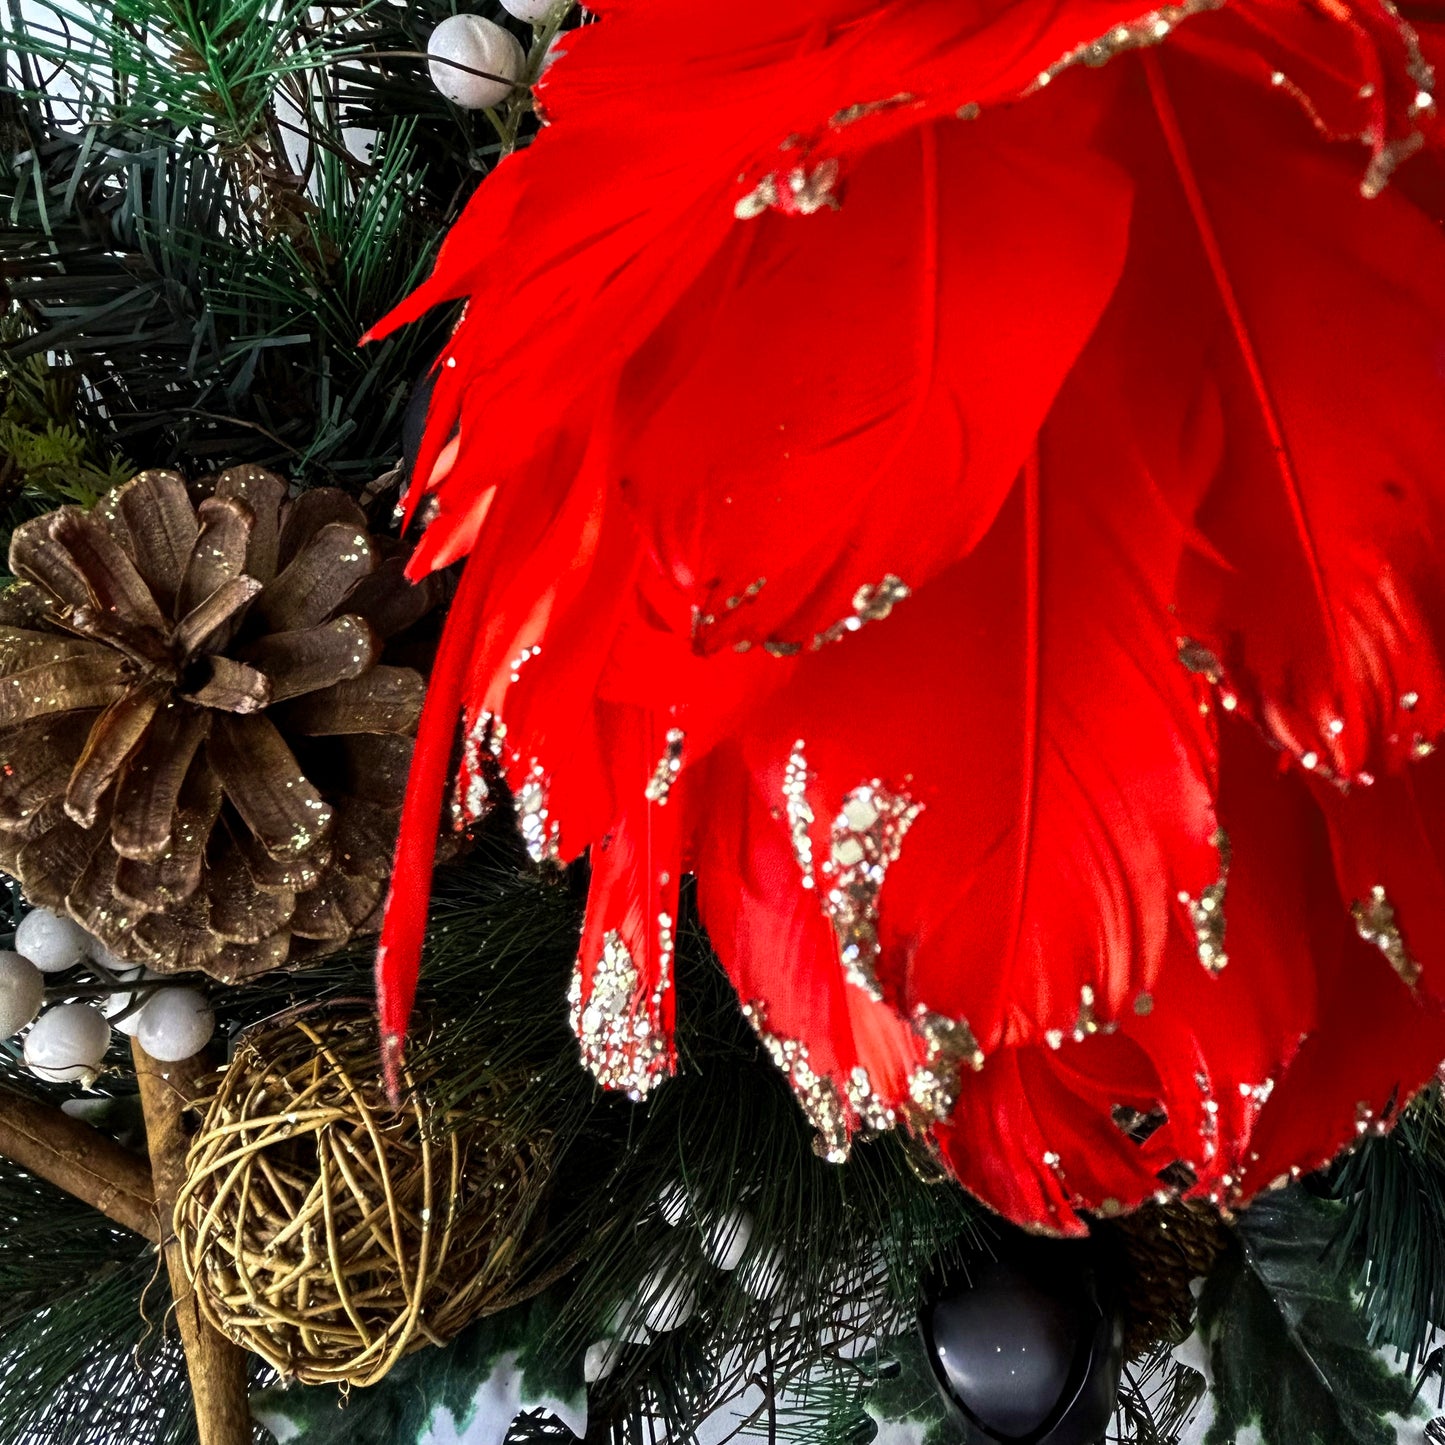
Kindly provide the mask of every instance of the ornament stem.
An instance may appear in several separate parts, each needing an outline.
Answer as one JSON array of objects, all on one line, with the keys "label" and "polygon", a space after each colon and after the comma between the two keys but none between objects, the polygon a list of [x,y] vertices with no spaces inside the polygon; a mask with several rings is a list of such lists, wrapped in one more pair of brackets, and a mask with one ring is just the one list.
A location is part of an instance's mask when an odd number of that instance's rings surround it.
[{"label": "ornament stem", "polygon": [[0,1155],[95,1208],[115,1222],[157,1244],[159,1239],[151,1177],[144,1162],[91,1126],[51,1106],[6,1090],[0,1090]]},{"label": "ornament stem", "polygon": [[181,1126],[183,1113],[201,1091],[200,1084],[211,1067],[203,1053],[180,1063],[162,1063],[153,1059],[132,1039],[132,1052],[138,1079],[151,1160],[157,1210],[163,1225],[164,1253],[196,1411],[200,1445],[252,1445],[252,1427],[248,1403],[246,1353],[211,1326],[201,1314],[172,1225],[175,1201],[185,1176],[187,1140]]}]

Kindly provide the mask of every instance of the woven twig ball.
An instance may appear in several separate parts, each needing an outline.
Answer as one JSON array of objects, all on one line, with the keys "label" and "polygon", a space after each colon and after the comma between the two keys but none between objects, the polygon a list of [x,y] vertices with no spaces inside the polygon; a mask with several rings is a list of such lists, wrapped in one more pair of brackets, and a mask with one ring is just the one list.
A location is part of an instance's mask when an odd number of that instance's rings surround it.
[{"label": "woven twig ball", "polygon": [[454,1129],[428,1105],[426,1079],[408,1077],[405,1103],[393,1110],[378,1083],[378,1032],[369,1017],[298,1017],[242,1042],[209,1106],[188,1154],[187,1177],[175,1209],[175,1229],[202,1312],[219,1330],[290,1378],[306,1383],[373,1384],[406,1354],[428,1343],[444,1343],[479,1315],[505,1308],[545,1284],[528,1271],[544,1232],[550,1152],[546,1139],[503,1145],[497,1128],[477,1123]]}]

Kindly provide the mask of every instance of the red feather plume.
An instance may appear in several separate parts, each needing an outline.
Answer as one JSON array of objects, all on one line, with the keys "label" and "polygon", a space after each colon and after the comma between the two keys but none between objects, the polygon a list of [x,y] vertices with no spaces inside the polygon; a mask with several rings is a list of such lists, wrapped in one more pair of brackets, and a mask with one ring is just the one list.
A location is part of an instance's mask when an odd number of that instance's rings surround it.
[{"label": "red feather plume", "polygon": [[585,1061],[605,1084],[643,1094],[672,1069],[672,966],[679,880],[694,872],[702,918],[753,1024],[835,1158],[856,1134],[904,1125],[930,1137],[964,1185],[1017,1221],[1066,1232],[1167,1189],[1236,1204],[1391,1116],[1445,1054],[1445,770],[1427,755],[1445,724],[1445,190],[1430,63],[1445,27],[1412,30],[1384,0],[1197,0],[1149,14],[1116,0],[833,0],[693,6],[683,23],[658,0],[608,0],[538,87],[549,126],[483,184],[424,286],[380,330],[465,296],[469,306],[440,367],[420,466],[435,504],[414,569],[467,559],[422,725],[377,974],[383,1027],[394,1064],[416,985],[434,838],[458,719],[467,731],[458,797],[473,807],[500,772],[538,859],[592,855],[591,891],[570,1004]]}]

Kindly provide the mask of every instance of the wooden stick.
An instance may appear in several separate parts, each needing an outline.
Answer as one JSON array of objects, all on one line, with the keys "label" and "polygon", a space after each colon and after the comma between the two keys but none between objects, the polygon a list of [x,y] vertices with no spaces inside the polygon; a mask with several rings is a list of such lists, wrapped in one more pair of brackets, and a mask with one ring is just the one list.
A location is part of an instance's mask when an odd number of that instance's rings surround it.
[{"label": "wooden stick", "polygon": [[8,1090],[0,1090],[0,1154],[34,1175],[53,1184],[96,1209],[115,1222],[158,1244],[160,1241],[151,1176],[144,1161],[120,1146],[100,1131],[50,1105]]},{"label": "wooden stick", "polygon": [[198,1094],[211,1066],[203,1054],[179,1064],[155,1061],[133,1039],[132,1048],[146,1124],[157,1208],[162,1228],[165,1257],[195,1405],[200,1445],[252,1445],[252,1426],[247,1397],[247,1360],[245,1351],[214,1329],[202,1314],[188,1278],[172,1224],[175,1201],[184,1178],[187,1138],[182,1126],[183,1111]]}]

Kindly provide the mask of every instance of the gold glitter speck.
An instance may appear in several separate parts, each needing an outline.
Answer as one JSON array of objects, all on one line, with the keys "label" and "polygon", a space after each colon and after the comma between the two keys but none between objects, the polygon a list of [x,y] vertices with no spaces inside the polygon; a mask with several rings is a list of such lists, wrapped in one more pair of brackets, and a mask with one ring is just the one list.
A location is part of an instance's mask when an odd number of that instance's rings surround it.
[{"label": "gold glitter speck", "polygon": [[550,817],[547,802],[547,778],[540,764],[534,763],[528,777],[517,791],[516,800],[518,823],[527,851],[535,862],[556,862],[560,855],[558,823]]},{"label": "gold glitter speck", "polygon": [[1229,962],[1225,948],[1225,900],[1231,856],[1229,838],[1221,828],[1209,841],[1218,850],[1220,870],[1217,880],[1205,888],[1197,900],[1186,892],[1180,892],[1180,902],[1187,907],[1194,930],[1198,959],[1211,974],[1218,975]]},{"label": "gold glitter speck", "polygon": [[909,587],[895,574],[887,572],[879,583],[862,585],[854,592],[851,614],[814,636],[810,649],[817,651],[853,632],[859,631],[869,623],[886,619],[897,604],[911,595]]},{"label": "gold glitter speck", "polygon": [[875,969],[880,950],[877,925],[879,895],[889,867],[898,858],[904,837],[922,809],[904,794],[892,792],[875,779],[850,791],[832,825],[830,855],[821,869],[829,881],[823,904],[834,926],[847,979],[875,1001],[883,1000]]},{"label": "gold glitter speck", "polygon": [[840,167],[837,159],[827,158],[811,169],[801,165],[790,168],[784,177],[775,171],[764,176],[750,192],[738,200],[734,207],[734,216],[740,220],[756,219],[770,209],[807,216],[825,209],[838,209],[839,205],[835,192],[840,175]]},{"label": "gold glitter speck", "polygon": [[830,119],[830,126],[840,128],[854,123],[871,115],[898,108],[913,103],[915,97],[905,92],[901,92],[885,99],[854,104],[840,109]]},{"label": "gold glitter speck", "polygon": [[1377,885],[1372,888],[1368,900],[1354,902],[1352,911],[1360,938],[1378,948],[1402,980],[1412,988],[1418,983],[1421,973],[1420,965],[1407,950],[1397,922],[1395,910],[1382,886]]},{"label": "gold glitter speck", "polygon": [[799,738],[795,743],[786,766],[783,787],[786,814],[793,851],[802,875],[802,887],[812,889],[815,885],[813,847],[809,829],[814,820],[814,814],[806,796],[809,775],[804,751],[805,741]]},{"label": "gold glitter speck", "polygon": [[673,783],[681,770],[685,732],[679,728],[670,728],[666,735],[664,753],[656,765],[645,790],[645,798],[661,805],[666,803]]},{"label": "gold glitter speck", "polygon": [[874,1091],[869,1074],[863,1066],[855,1066],[845,1085],[846,1096],[864,1128],[874,1132],[884,1132],[893,1129],[897,1122],[895,1113]]},{"label": "gold glitter speck", "polygon": [[495,781],[505,729],[490,711],[480,713],[464,738],[462,761],[457,778],[457,795],[454,801],[457,827],[465,827],[475,824],[486,814],[491,804],[489,777]]},{"label": "gold glitter speck", "polygon": [[910,1122],[920,1128],[947,1119],[955,1107],[959,1093],[962,1067],[966,1066],[976,1072],[984,1067],[985,1057],[968,1022],[932,1012],[920,1003],[913,1012],[912,1028],[927,1044],[927,1064],[915,1068],[908,1081],[913,1112]]},{"label": "gold glitter speck", "polygon": [[768,1030],[764,1005],[757,1001],[743,1005],[742,1011],[776,1066],[784,1073],[804,1113],[817,1132],[813,1147],[816,1154],[832,1163],[846,1162],[850,1151],[848,1105],[842,1093],[831,1079],[817,1073],[812,1067],[806,1046],[796,1040],[782,1038]]},{"label": "gold glitter speck", "polygon": [[[660,1025],[660,1000],[668,984],[667,953],[664,957],[660,980],[650,1000],[640,996],[638,971],[631,954],[616,929],[604,936],[602,953],[593,972],[590,995],[584,1008],[581,959],[575,966],[568,997],[571,1025],[580,1045],[582,1061],[604,1087],[627,1091],[634,1099],[642,1097],[669,1072],[667,1043]],[[660,929],[664,949],[670,945],[670,919]]]},{"label": "gold glitter speck", "polygon": [[1098,68],[1122,53],[1158,44],[1182,21],[1192,16],[1221,8],[1225,0],[1182,0],[1177,4],[1167,5],[1146,13],[1132,21],[1116,25],[1101,36],[1070,51],[1038,75],[1032,89],[1042,88],[1068,68],[1080,64]]},{"label": "gold glitter speck", "polygon": [[1223,670],[1218,658],[1210,649],[1190,638],[1180,638],[1177,642],[1177,655],[1181,664],[1190,672],[1203,677],[1210,682],[1216,684],[1222,682]]}]

